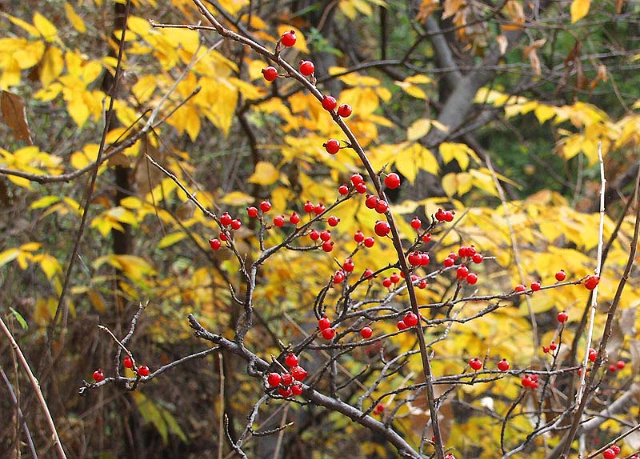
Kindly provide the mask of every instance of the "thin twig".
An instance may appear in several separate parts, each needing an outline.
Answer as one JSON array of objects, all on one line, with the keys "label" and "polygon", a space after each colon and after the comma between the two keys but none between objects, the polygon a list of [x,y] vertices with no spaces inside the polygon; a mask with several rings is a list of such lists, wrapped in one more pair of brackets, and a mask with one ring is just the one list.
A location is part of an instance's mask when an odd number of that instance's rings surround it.
[{"label": "thin twig", "polygon": [[66,455],[64,451],[57,432],[54,421],[51,415],[46,401],[42,392],[38,381],[32,371],[25,357],[10,331],[0,316],[0,328],[8,339],[10,344],[17,356],[24,370],[27,374],[39,402],[45,415],[47,422],[51,431],[55,447],[60,459],[66,459]]},{"label": "thin twig", "polygon": [[34,459],[38,459],[38,457],[32,437],[29,429],[21,409],[18,403],[18,400],[11,384],[3,369],[0,366],[0,376],[2,376],[4,382],[9,392],[11,399],[15,406],[18,416],[17,415],[19,422],[21,419],[25,434],[27,438],[27,442],[29,446],[30,451]]}]

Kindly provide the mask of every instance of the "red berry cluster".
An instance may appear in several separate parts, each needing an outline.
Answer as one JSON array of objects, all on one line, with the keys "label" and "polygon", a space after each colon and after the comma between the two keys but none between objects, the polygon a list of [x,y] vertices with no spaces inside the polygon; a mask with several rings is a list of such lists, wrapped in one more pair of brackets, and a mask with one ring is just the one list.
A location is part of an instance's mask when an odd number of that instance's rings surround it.
[{"label": "red berry cluster", "polygon": [[527,374],[521,378],[521,383],[525,388],[536,389],[538,386],[538,375],[536,374],[530,374],[532,375]]},{"label": "red berry cluster", "polygon": [[378,403],[374,408],[373,410],[373,414],[376,415],[380,415],[385,411],[385,407],[382,403]]},{"label": "red berry cluster", "polygon": [[455,212],[453,211],[446,211],[442,209],[438,209],[435,214],[435,219],[440,222],[452,222],[454,218]]},{"label": "red berry cluster", "polygon": [[555,351],[558,347],[558,344],[554,341],[550,341],[552,342],[548,345],[550,346],[542,346],[542,349],[544,353],[547,353]]},{"label": "red berry cluster", "polygon": [[[475,371],[476,371],[480,370],[483,366],[483,362],[479,359],[474,357],[475,358],[470,359],[468,363],[471,368]],[[498,362],[497,366],[500,371],[506,371],[510,368],[510,364],[507,360],[503,358]]]},{"label": "red berry cluster", "polygon": [[[611,445],[610,447],[604,450],[602,454],[604,459],[616,459],[617,455],[620,453],[621,449],[616,445]],[[637,454],[636,457],[637,459]]]},{"label": "red berry cluster", "polygon": [[461,246],[458,251],[458,253],[452,252],[443,260],[443,266],[447,268],[452,267],[459,261],[461,263],[456,270],[456,277],[460,282],[465,280],[468,284],[473,285],[477,283],[478,279],[478,274],[469,271],[468,264],[472,263],[479,264],[484,261],[484,256],[476,250],[472,244],[471,246]]},{"label": "red berry cluster", "polygon": [[331,341],[335,337],[336,333],[336,329],[331,327],[331,322],[325,314],[318,322],[318,326],[324,339]]},{"label": "red berry cluster", "polygon": [[413,327],[417,325],[419,320],[418,316],[414,313],[410,311],[405,314],[402,320],[397,322],[397,326],[398,330],[404,330]]},{"label": "red berry cluster", "polygon": [[[127,355],[123,360],[123,366],[126,368],[131,369],[135,372],[140,376],[145,377],[150,375],[150,369],[147,365],[143,365],[136,367],[132,358]],[[94,371],[92,376],[96,383],[103,381],[105,377],[103,370],[101,368]]]},{"label": "red berry cluster", "polygon": [[299,359],[295,354],[290,353],[285,356],[285,362],[288,368],[288,371],[282,373],[272,372],[267,375],[267,383],[270,388],[277,388],[278,394],[281,396],[286,398],[295,395],[301,395],[303,391],[303,388],[301,383],[308,375],[307,371],[299,365]]}]

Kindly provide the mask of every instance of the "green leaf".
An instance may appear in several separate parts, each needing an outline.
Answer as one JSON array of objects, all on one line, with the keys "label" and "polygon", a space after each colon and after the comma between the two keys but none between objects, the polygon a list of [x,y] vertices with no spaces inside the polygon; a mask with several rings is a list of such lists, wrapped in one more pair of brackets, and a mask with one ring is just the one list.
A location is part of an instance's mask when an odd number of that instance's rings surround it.
[{"label": "green leaf", "polygon": [[13,308],[9,307],[10,310],[23,329],[24,330],[28,329],[28,325],[26,321],[20,313]]}]

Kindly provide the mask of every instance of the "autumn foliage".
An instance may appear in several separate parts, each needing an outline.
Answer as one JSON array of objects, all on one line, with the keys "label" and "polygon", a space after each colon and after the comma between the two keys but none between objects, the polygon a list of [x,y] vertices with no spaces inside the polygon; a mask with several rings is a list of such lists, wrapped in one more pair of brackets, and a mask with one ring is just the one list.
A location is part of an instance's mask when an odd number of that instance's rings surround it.
[{"label": "autumn foliage", "polygon": [[640,372],[638,244],[640,121],[636,2],[523,2],[348,0],[329,2],[171,1],[139,0],[120,3],[94,2],[19,5],[0,18],[6,31],[0,39],[1,112],[0,179],[0,281],[2,286],[0,362],[0,449],[9,457],[318,457],[557,458],[572,457],[636,458],[640,447]]}]

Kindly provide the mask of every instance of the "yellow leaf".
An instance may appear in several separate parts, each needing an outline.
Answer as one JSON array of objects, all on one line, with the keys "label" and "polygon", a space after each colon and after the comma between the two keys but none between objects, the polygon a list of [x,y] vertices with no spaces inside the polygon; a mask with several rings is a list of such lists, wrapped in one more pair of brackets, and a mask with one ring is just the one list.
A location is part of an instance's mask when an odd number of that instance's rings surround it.
[{"label": "yellow leaf", "polygon": [[264,186],[270,185],[274,183],[278,180],[279,175],[278,171],[272,164],[268,162],[261,161],[257,163],[254,173],[246,180],[250,183],[253,183]]},{"label": "yellow leaf", "polygon": [[68,18],[70,22],[76,31],[83,33],[87,30],[85,25],[82,19],[74,10],[70,3],[66,2],[65,5],[65,10]]},{"label": "yellow leaf", "polygon": [[439,169],[438,162],[429,150],[416,143],[414,143],[409,146],[401,149],[397,154],[394,161],[395,165],[400,173],[405,176],[410,183],[414,182],[420,169],[436,175]]},{"label": "yellow leaf", "polygon": [[186,237],[186,234],[182,232],[172,233],[168,234],[161,239],[157,245],[157,249],[162,249],[170,246],[182,240]]},{"label": "yellow leaf", "polygon": [[64,97],[67,102],[67,109],[71,117],[79,128],[83,126],[87,120],[90,114],[89,109],[82,96],[85,91],[81,88],[75,88],[65,87],[63,90]]},{"label": "yellow leaf", "polygon": [[48,19],[43,16],[38,12],[36,12],[33,17],[33,23],[41,35],[47,42],[51,42],[55,40],[57,36],[58,32],[56,28]]},{"label": "yellow leaf", "polygon": [[406,93],[415,98],[423,99],[427,99],[427,95],[422,89],[417,86],[410,83],[401,82],[396,80],[395,84],[402,88]]},{"label": "yellow leaf", "polygon": [[554,117],[556,113],[554,107],[549,106],[540,104],[536,107],[534,111],[535,116],[539,119],[540,124],[544,124],[548,120]]},{"label": "yellow leaf", "polygon": [[39,73],[41,82],[44,88],[48,86],[59,77],[63,70],[64,66],[64,62],[62,52],[60,49],[54,46],[50,46],[46,51],[40,63]]},{"label": "yellow leaf", "polygon": [[254,201],[254,197],[245,193],[238,191],[235,191],[225,194],[223,198],[219,200],[220,203],[237,206],[246,205],[250,204]]},{"label": "yellow leaf", "polygon": [[60,198],[56,196],[45,196],[35,201],[30,205],[30,209],[36,209],[49,207],[51,205],[61,200],[60,199]]},{"label": "yellow leaf", "polygon": [[571,20],[572,24],[578,21],[587,15],[589,11],[590,7],[590,0],[573,0],[570,7],[571,15]]},{"label": "yellow leaf", "polygon": [[56,273],[62,273],[62,268],[57,259],[52,256],[48,254],[41,254],[34,257],[34,261],[39,263],[43,271],[50,281]]},{"label": "yellow leaf", "polygon": [[2,15],[8,18],[11,22],[20,27],[30,34],[36,37],[40,35],[38,29],[25,21],[2,12]]},{"label": "yellow leaf", "polygon": [[90,301],[94,308],[99,312],[104,312],[106,309],[106,305],[104,300],[102,296],[100,293],[94,290],[89,290],[87,293],[88,296]]},{"label": "yellow leaf", "polygon": [[408,83],[423,84],[427,84],[432,82],[433,80],[429,77],[423,74],[417,74],[412,76],[411,76],[404,79],[404,82]]},{"label": "yellow leaf", "polygon": [[416,121],[408,128],[407,133],[407,137],[409,141],[417,140],[425,136],[430,131],[431,125],[431,120],[424,118]]},{"label": "yellow leaf", "polygon": [[16,259],[20,254],[20,250],[16,248],[12,248],[4,251],[0,253],[0,267]]},{"label": "yellow leaf", "polygon": [[292,30],[295,32],[297,38],[294,47],[295,48],[303,52],[308,54],[310,52],[307,46],[306,40],[303,33],[297,28],[290,25],[280,25],[278,28],[278,33],[280,37],[283,34]]},{"label": "yellow leaf", "polygon": [[134,196],[130,196],[125,198],[120,201],[120,205],[123,207],[130,209],[139,209],[141,208],[143,204],[140,198]]}]

